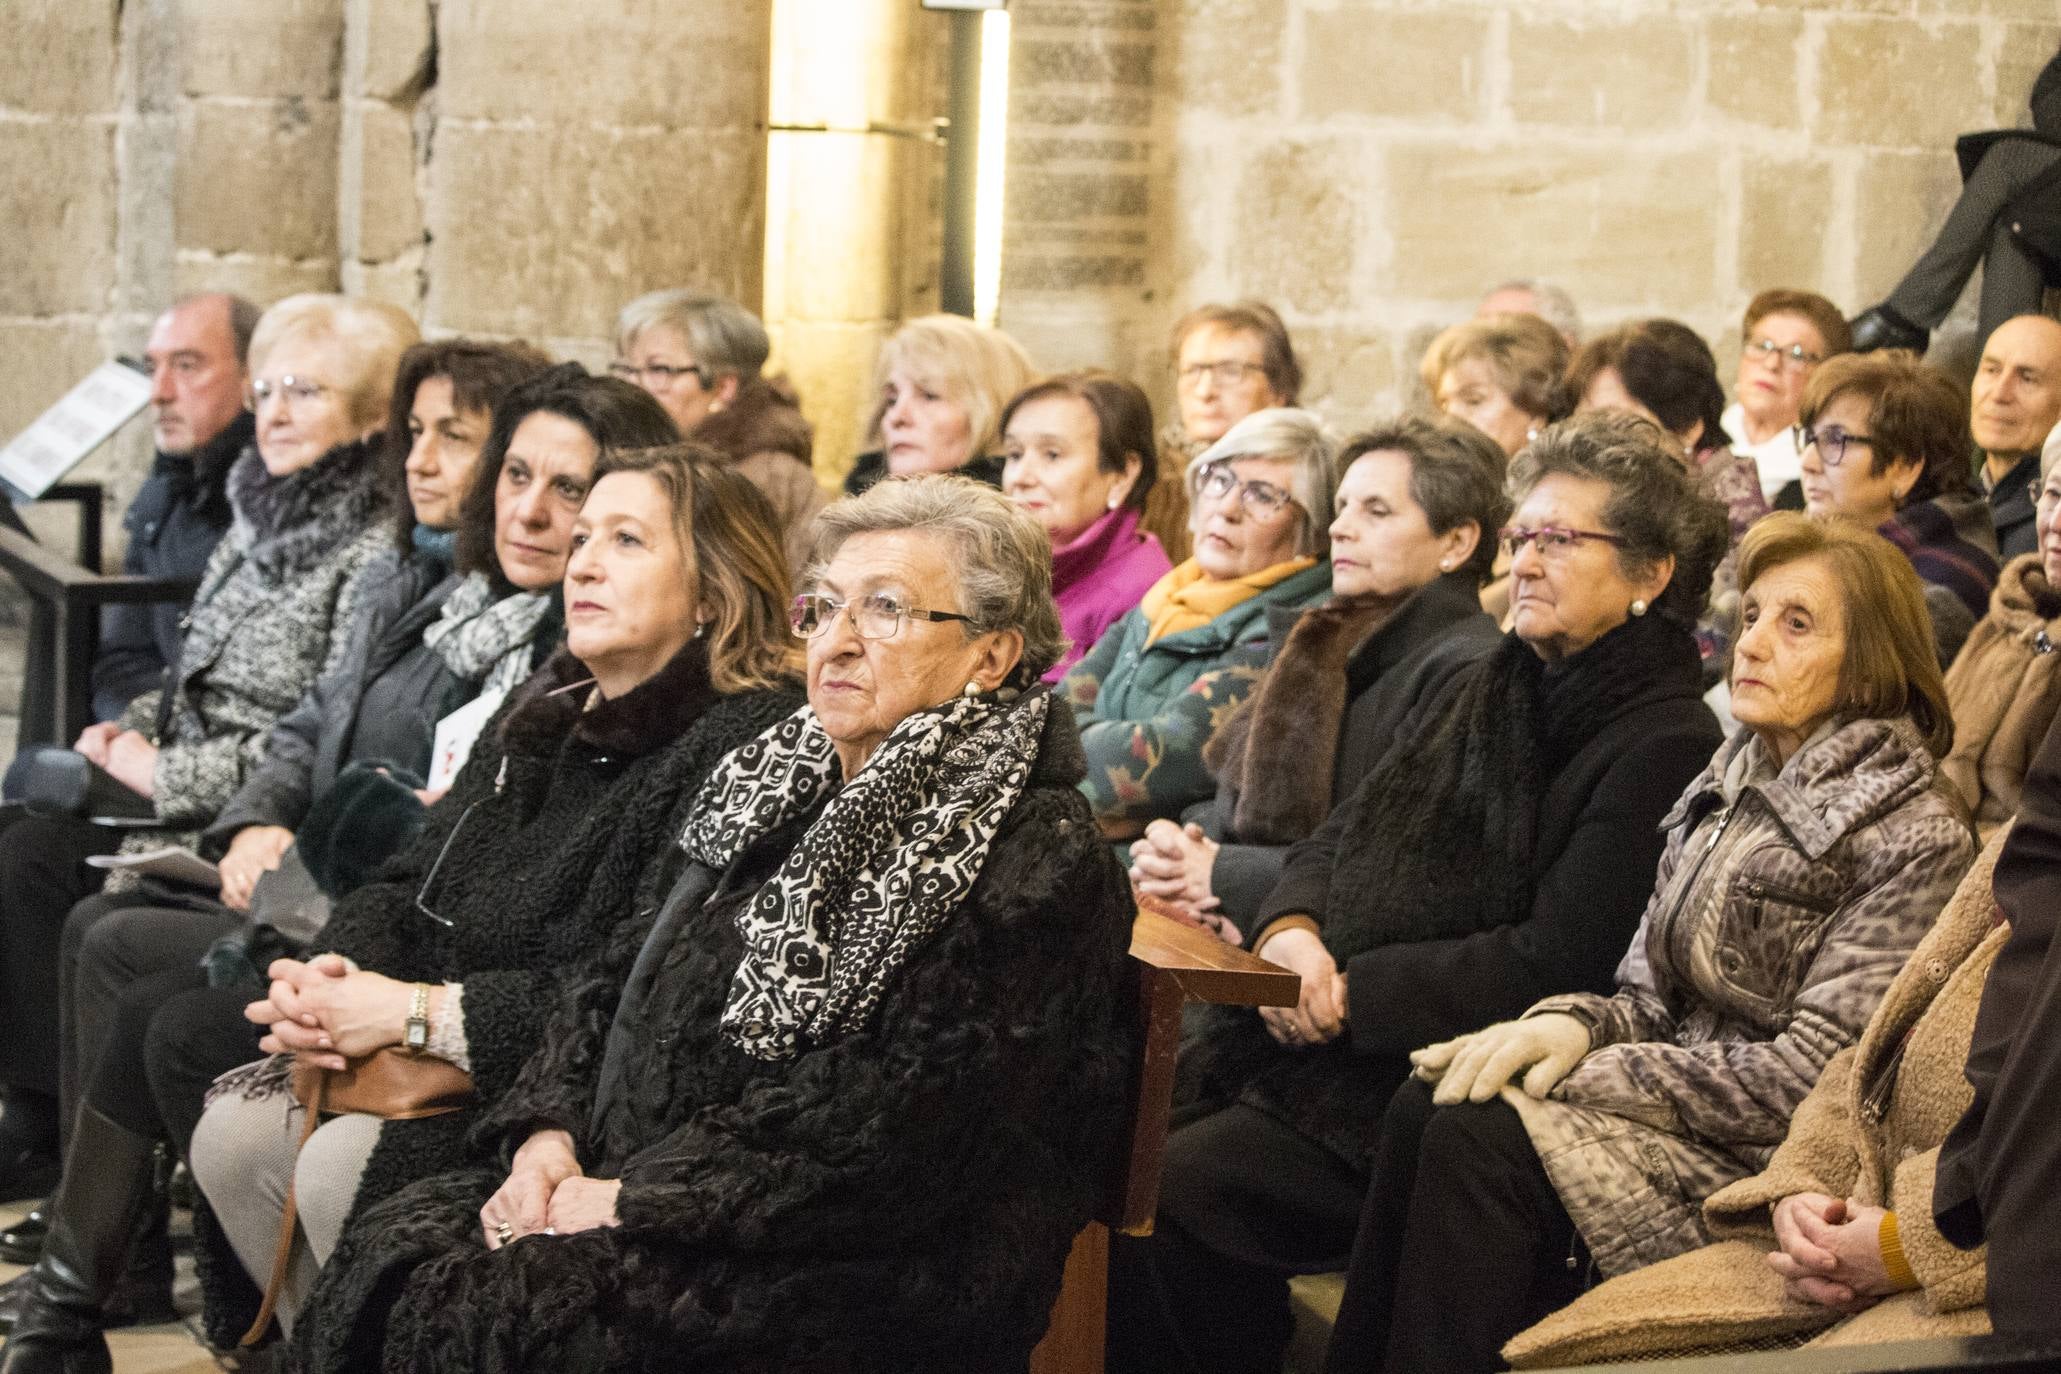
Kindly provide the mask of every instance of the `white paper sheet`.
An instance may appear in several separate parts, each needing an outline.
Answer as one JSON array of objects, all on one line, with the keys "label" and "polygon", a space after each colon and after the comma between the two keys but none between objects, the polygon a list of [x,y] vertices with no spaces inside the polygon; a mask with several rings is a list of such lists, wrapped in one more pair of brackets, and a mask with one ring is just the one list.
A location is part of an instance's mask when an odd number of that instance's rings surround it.
[{"label": "white paper sheet", "polygon": [[125,363],[118,361],[101,364],[0,451],[0,477],[26,499],[36,499],[148,404],[152,386],[150,376]]},{"label": "white paper sheet", "polygon": [[213,890],[220,888],[219,873],[215,865],[200,858],[188,850],[175,847],[166,847],[142,853],[90,856],[86,862],[91,866],[109,870],[119,869],[163,878]]},{"label": "white paper sheet", "polygon": [[503,690],[485,693],[443,718],[436,727],[427,790],[440,793],[449,787],[467,760],[480,733],[506,696]]}]

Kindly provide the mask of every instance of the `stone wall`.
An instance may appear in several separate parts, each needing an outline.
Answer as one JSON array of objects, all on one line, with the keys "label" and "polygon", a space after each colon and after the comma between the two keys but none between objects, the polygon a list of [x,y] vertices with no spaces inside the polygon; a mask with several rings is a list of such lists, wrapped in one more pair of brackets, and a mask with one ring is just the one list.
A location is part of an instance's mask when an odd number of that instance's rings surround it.
[{"label": "stone wall", "polygon": [[[1573,290],[1592,326],[1663,312],[1697,325],[1731,368],[1739,309],[1756,290],[1775,285],[1817,288],[1852,312],[1881,298],[1942,219],[1958,184],[1950,143],[1956,131],[2023,122],[2031,79],[2061,41],[2061,8],[2051,0],[1295,0],[1016,0],[1022,59],[1011,174],[1022,185],[1055,155],[1087,159],[1096,185],[1037,179],[1039,195],[1011,196],[1011,257],[1002,316],[1049,364],[1109,360],[1154,376],[1156,400],[1168,399],[1163,331],[1191,303],[1249,293],[1279,305],[1308,356],[1310,400],[1345,425],[1419,398],[1414,362],[1435,329],[1469,313],[1483,288],[1511,275],[1549,276]],[[1096,249],[1127,233],[1143,237],[1143,262]],[[1054,213],[1077,248],[1055,269]]]}]

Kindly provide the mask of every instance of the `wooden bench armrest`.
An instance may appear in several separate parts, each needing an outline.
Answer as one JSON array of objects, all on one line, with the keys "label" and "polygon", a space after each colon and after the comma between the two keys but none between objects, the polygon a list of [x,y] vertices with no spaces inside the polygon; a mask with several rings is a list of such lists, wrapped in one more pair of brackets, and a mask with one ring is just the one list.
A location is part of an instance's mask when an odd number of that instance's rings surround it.
[{"label": "wooden bench armrest", "polygon": [[1130,955],[1152,973],[1171,978],[1185,1000],[1239,1006],[1292,1006],[1298,1003],[1300,976],[1236,947],[1226,944],[1206,932],[1158,914],[1140,910],[1135,917]]}]

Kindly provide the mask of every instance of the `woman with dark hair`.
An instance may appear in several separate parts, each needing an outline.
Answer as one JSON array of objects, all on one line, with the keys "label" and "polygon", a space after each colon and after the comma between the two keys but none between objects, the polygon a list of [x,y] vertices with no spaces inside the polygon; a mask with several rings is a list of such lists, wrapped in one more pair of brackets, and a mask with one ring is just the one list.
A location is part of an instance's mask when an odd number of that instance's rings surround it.
[{"label": "woman with dark hair", "polygon": [[1265,677],[1212,738],[1204,757],[1218,780],[1217,798],[1186,824],[1156,819],[1131,849],[1133,879],[1142,893],[1216,927],[1228,939],[1241,942],[1281,872],[1289,847],[1313,833],[1387,751],[1404,715],[1444,690],[1456,673],[1489,652],[1501,637],[1477,598],[1495,563],[1498,531],[1510,509],[1502,489],[1506,461],[1489,436],[1457,420],[1409,417],[1361,433],[1346,444],[1330,533],[1334,596],[1325,606],[1276,617]]},{"label": "woman with dark hair", "polygon": [[1785,512],[1758,524],[1743,547],[1744,598],[1731,671],[1732,707],[1741,725],[1669,811],[1650,901],[1607,995],[1592,989],[1543,998],[1517,1017],[1412,1053],[1416,1079],[1395,1094],[1377,1137],[1374,1172],[1327,1366],[1333,1374],[1481,1374],[1502,1368],[1501,1347],[1527,1325],[1579,1294],[1589,1264],[1613,1277],[1709,1243],[1704,1199],[1763,1168],[1834,1056],[1857,1042],[1898,971],[1935,920],[1977,852],[1963,805],[1937,778],[1953,727],[1917,579],[1892,547],[1872,533]]},{"label": "woman with dark hair", "polygon": [[1914,354],[1892,351],[1837,357],[1818,369],[1804,395],[1799,428],[1806,510],[1877,531],[1905,552],[1926,588],[1941,664],[1951,663],[1977,620],[1985,615],[1999,572],[1996,537],[1988,502],[1970,481],[1971,438],[1967,392],[1944,373],[1924,365]]},{"label": "woman with dark hair", "polygon": [[1727,551],[1714,576],[1709,604],[1698,620],[1698,637],[1707,684],[1722,678],[1729,629],[1735,617],[1738,590],[1736,550],[1747,529],[1770,509],[1753,460],[1733,453],[1721,419],[1726,401],[1710,348],[1691,328],[1671,319],[1652,319],[1623,326],[1583,345],[1570,366],[1568,383],[1578,411],[1613,410],[1641,415],[1666,429],[1699,491],[1719,501],[1727,510],[1730,531]]},{"label": "woman with dark hair", "polygon": [[404,1121],[351,1113],[326,1118],[297,1153],[299,1111],[288,1080],[295,1052],[326,1068],[407,1041],[468,1073],[480,1105],[496,1102],[538,1043],[558,986],[622,922],[648,921],[671,882],[689,802],[716,761],[794,709],[795,644],[782,625],[789,583],[778,526],[764,496],[711,449],[681,445],[604,453],[572,527],[565,585],[567,644],[518,690],[413,843],[368,884],[341,898],[312,958],[274,960],[270,988],[244,1010],[273,1054],[217,1084],[193,1137],[190,1164],[237,1258],[206,1249],[209,1326],[226,1344],[250,1318],[251,1283],[272,1271],[289,1187],[299,1218],[280,1289],[280,1316],[290,1326],[349,1219],[415,1180],[450,1166],[478,1112]]},{"label": "woman with dark hair", "polygon": [[1209,1369],[1277,1372],[1289,1333],[1288,1276],[1344,1269],[1375,1167],[1371,1156],[1389,1100],[1411,1072],[1409,1052],[1568,989],[1604,990],[1650,890],[1663,815],[1720,742],[1702,693],[1692,625],[1724,546],[1724,517],[1666,454],[1664,434],[1635,417],[1592,414],[1550,426],[1513,463],[1508,487],[1517,507],[1501,537],[1513,560],[1514,631],[1395,729],[1392,746],[1311,837],[1295,845],[1250,930],[1255,953],[1302,976],[1298,1006],[1211,1015],[1184,1046],[1177,1089],[1185,1123],[1168,1138],[1157,1222],[1151,1238],[1120,1243],[1112,1266],[1111,1369],[1189,1371],[1178,1352],[1207,1352]]},{"label": "woman with dark hair", "polygon": [[1851,350],[1851,335],[1846,321],[1833,302],[1809,290],[1773,289],[1757,294],[1744,312],[1734,400],[1720,418],[1735,453],[1755,464],[1767,501],[1780,508],[1801,509],[1800,454],[1794,434],[1803,393],[1816,368],[1828,359]]},{"label": "woman with dark hair", "polygon": [[1053,684],[1172,567],[1157,539],[1140,528],[1140,517],[1155,482],[1151,403],[1137,386],[1106,373],[1078,372],[1055,377],[1020,392],[1003,411],[1004,492],[1042,525],[1052,541],[1053,593],[1070,646],[1043,678]]},{"label": "woman with dark hair", "polygon": [[[388,461],[405,471],[414,520],[410,554],[369,591],[335,663],[269,735],[264,760],[201,838],[201,852],[224,852],[220,894],[162,886],[81,903],[67,927],[62,990],[66,1015],[62,1078],[72,1158],[91,1160],[79,1178],[68,1172],[54,1217],[60,1251],[119,1273],[130,1234],[95,1233],[90,1220],[108,1197],[124,1197],[138,1169],[145,1175],[164,1124],[146,1085],[146,1032],[152,1015],[175,996],[204,987],[257,989],[270,956],[300,951],[328,918],[329,900],[316,886],[369,875],[419,827],[436,723],[467,703],[480,720],[556,646],[562,630],[558,588],[575,512],[603,445],[660,442],[676,432],[655,401],[624,382],[587,376],[576,364],[549,369],[535,352],[459,341],[412,349],[401,374],[417,383],[394,403]],[[75,1348],[93,1349],[98,1331],[75,1320],[83,1306],[58,1265],[27,1276],[29,1351],[64,1349],[68,1322]],[[170,1271],[162,1200],[143,1199],[150,1235],[134,1256],[127,1300],[150,1311],[166,1309]],[[502,553],[519,539],[528,549],[557,550],[557,561]],[[462,394],[479,398],[488,409],[452,406]],[[240,1002],[234,992],[218,1010],[234,1018]],[[12,1231],[22,1250],[41,1238]],[[455,538],[461,572],[448,568]],[[482,487],[500,500],[470,499]],[[536,480],[504,480],[528,469]]]}]

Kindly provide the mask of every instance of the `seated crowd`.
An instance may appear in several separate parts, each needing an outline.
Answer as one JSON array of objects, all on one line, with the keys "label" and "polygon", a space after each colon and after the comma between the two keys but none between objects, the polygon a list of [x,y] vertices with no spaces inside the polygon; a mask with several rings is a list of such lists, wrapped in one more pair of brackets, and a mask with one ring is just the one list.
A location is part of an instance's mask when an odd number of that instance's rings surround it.
[{"label": "seated crowd", "polygon": [[[1003,332],[942,315],[909,321],[879,351],[870,439],[835,495],[817,484],[814,437],[749,310],[683,289],[625,305],[608,375],[510,343],[426,341],[396,308],[345,296],[180,300],[150,335],[158,458],[128,517],[130,569],[199,578],[191,606],[108,616],[80,753],[154,812],[126,831],[40,805],[0,809],[0,1195],[48,1199],[0,1239],[28,1272],[0,1290],[0,1374],[108,1369],[105,1328],[171,1312],[166,1152],[190,1168],[207,1332],[311,1370],[1024,1370],[1120,1144],[1142,1047],[1125,955],[1141,907],[1294,973],[1294,1006],[1197,1009],[1184,1024],[1155,1227],[1110,1252],[1108,1364],[1113,1371],[1280,1371],[1296,1275],[1345,1273],[1329,1371],[1468,1371],[2052,1325],[2039,1296],[2061,1258],[2053,939],[2061,838],[2061,323],[2028,314],[1992,330],[1971,391],[1907,352],[1856,353],[1842,313],[1811,291],[1767,290],[1746,307],[1731,398],[1707,341],[1674,319],[1639,319],[1587,338],[1564,290],[1516,280],[1430,343],[1420,370],[1431,408],[1340,437],[1299,400],[1302,367],[1280,316],[1250,300],[1191,311],[1169,341],[1177,414],[1162,428],[1139,381],[1089,369],[1047,375]],[[147,860],[169,846],[213,867],[215,882]]]}]

